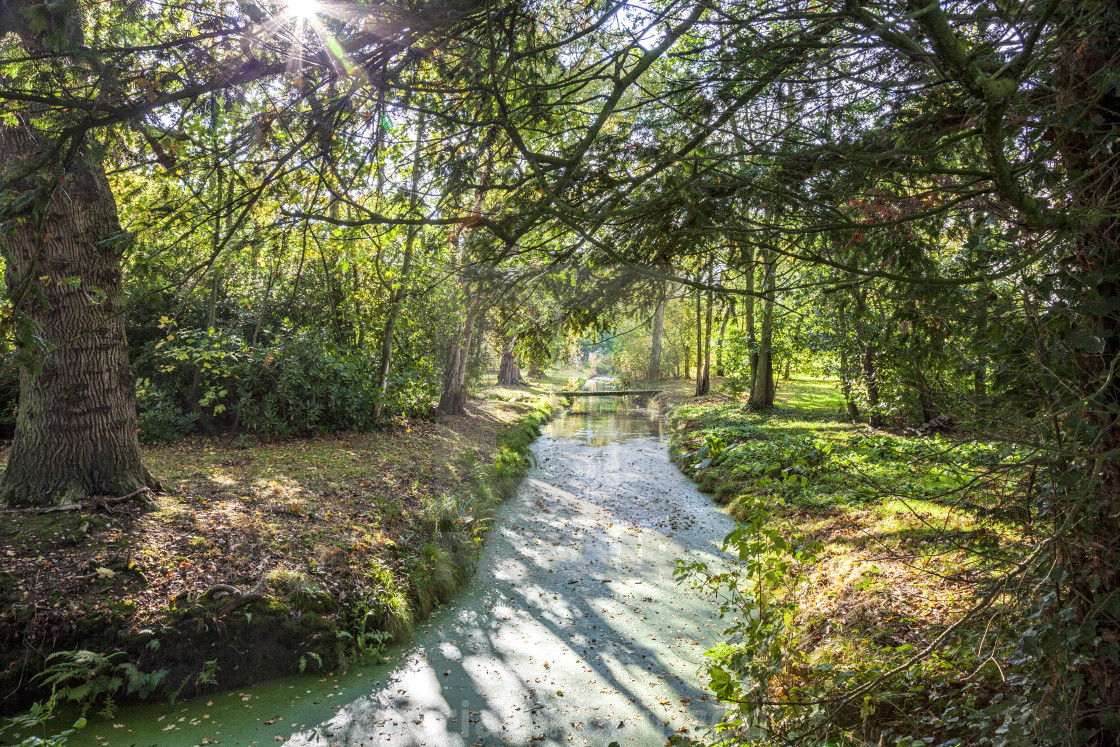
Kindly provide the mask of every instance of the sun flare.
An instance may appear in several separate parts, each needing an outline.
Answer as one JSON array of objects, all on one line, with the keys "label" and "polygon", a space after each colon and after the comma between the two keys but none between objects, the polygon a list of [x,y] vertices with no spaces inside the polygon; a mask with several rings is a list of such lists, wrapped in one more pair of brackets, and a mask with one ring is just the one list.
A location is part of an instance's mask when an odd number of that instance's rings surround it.
[{"label": "sun flare", "polygon": [[320,3],[316,0],[285,0],[285,4],[289,12],[294,16],[301,19],[308,19],[313,18],[320,9]]}]

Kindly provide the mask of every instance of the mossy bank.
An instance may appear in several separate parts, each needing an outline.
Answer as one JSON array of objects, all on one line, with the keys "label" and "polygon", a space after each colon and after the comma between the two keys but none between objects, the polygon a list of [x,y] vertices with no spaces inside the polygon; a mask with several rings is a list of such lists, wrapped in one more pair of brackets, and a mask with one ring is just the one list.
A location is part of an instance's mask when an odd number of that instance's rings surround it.
[{"label": "mossy bank", "polygon": [[11,713],[48,694],[52,675],[58,687],[99,711],[130,698],[182,697],[211,689],[238,687],[287,673],[336,669],[409,635],[412,625],[448,598],[470,576],[493,506],[513,494],[529,466],[528,448],[552,414],[550,405],[538,394],[499,391],[472,405],[466,416],[437,421],[402,420],[383,432],[338,434],[283,442],[236,442],[199,438],[146,450],[149,463],[168,491],[155,497],[156,511],[125,504],[55,514],[5,513],[0,528],[0,710]]}]

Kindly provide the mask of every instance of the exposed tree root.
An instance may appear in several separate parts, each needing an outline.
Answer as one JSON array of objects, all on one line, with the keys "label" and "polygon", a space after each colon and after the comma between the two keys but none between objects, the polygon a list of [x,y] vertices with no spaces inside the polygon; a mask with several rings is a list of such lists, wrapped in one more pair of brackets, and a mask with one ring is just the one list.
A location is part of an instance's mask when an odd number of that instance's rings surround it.
[{"label": "exposed tree root", "polygon": [[267,578],[262,578],[250,591],[243,593],[235,586],[228,584],[215,584],[202,593],[198,599],[203,600],[220,594],[229,598],[220,611],[221,616],[227,616],[241,607],[264,598],[269,590],[269,584]]},{"label": "exposed tree root", "polygon": [[38,515],[79,510],[98,509],[107,509],[111,505],[119,504],[132,500],[138,500],[146,510],[152,510],[158,507],[147,494],[151,492],[150,488],[144,487],[126,495],[118,497],[96,497],[89,501],[55,506],[37,508],[9,509],[0,510],[0,514],[23,514]]}]

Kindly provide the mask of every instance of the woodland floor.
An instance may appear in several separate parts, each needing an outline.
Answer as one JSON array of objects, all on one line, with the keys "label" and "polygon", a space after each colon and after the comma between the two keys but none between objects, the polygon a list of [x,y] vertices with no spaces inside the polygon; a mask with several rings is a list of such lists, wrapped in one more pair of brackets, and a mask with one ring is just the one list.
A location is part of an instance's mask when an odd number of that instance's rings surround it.
[{"label": "woodland floor", "polygon": [[[379,622],[392,633],[424,614],[450,592],[446,577],[436,584],[423,573],[431,536],[433,515],[465,508],[469,522],[471,482],[492,463],[501,438],[542,400],[531,388],[489,389],[469,405],[467,415],[436,420],[401,420],[379,433],[346,433],[284,441],[194,437],[166,445],[143,447],[147,464],[167,491],[154,497],[158,510],[142,512],[138,504],[121,504],[100,510],[39,515],[9,511],[0,520],[0,686],[0,712],[25,705],[33,676],[53,649],[85,647],[107,654],[124,641],[142,645],[152,667],[176,656],[159,647],[187,606],[216,584],[229,584],[246,593],[264,577],[303,624],[289,633],[311,639],[335,638],[343,628],[346,600],[373,586],[374,601],[411,608],[381,610]],[[300,667],[322,660],[329,652],[304,642]],[[207,628],[224,628],[219,618]]]}]

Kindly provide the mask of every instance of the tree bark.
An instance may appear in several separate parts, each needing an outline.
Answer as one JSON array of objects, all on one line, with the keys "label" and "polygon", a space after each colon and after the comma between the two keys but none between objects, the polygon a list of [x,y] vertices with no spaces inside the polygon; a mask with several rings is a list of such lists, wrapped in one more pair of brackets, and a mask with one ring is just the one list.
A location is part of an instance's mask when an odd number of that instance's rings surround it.
[{"label": "tree bark", "polygon": [[[702,396],[710,393],[710,373],[713,308],[713,292],[709,290],[707,296],[704,341],[703,347],[702,368],[698,369],[697,386],[697,395]],[[709,265],[709,285],[712,285],[712,269]]]},{"label": "tree bark", "polygon": [[662,378],[660,373],[662,350],[662,343],[664,324],[665,299],[663,295],[659,300],[655,309],[653,320],[653,327],[651,335],[651,349],[647,373],[647,382],[657,382]]},{"label": "tree bark", "polygon": [[727,323],[734,312],[734,300],[732,299],[726,306],[719,329],[716,347],[716,375],[723,378],[725,375],[724,358],[723,353]]},{"label": "tree bark", "polygon": [[746,332],[749,355],[749,376],[750,386],[753,391],[756,376],[758,359],[755,329],[755,279],[756,267],[753,247],[747,246],[745,254],[747,269],[745,274],[746,286],[744,317],[744,325]]},{"label": "tree bark", "polygon": [[438,407],[440,413],[446,415],[464,415],[468,392],[466,378],[467,366],[477,311],[481,305],[481,298],[476,296],[468,304],[463,324],[449,352],[442,391]]},{"label": "tree bark", "polygon": [[[19,411],[8,463],[0,483],[0,506],[45,506],[79,502],[91,495],[123,495],[147,486],[158,490],[159,484],[142,465],[136,432],[135,381],[129,364],[122,309],[122,253],[128,243],[119,223],[115,201],[101,164],[82,149],[69,165],[44,177],[23,179],[13,187],[18,194],[41,196],[18,218],[9,221],[2,240],[10,258],[6,271],[8,294],[23,331],[17,345],[21,363]],[[0,130],[0,167],[7,176],[39,156],[46,144],[26,119],[23,125]]]},{"label": "tree bark", "polygon": [[522,385],[525,383],[515,359],[514,350],[516,342],[516,336],[504,343],[499,367],[498,378],[498,383],[505,386]]},{"label": "tree bark", "polygon": [[847,349],[845,345],[841,345],[840,352],[840,380],[842,392],[845,401],[848,418],[852,422],[859,422],[861,415],[858,406],[854,398],[851,381],[847,373],[848,365]]},{"label": "tree bark", "polygon": [[847,341],[846,315],[844,305],[840,303],[838,318],[839,327],[838,331],[841,337],[839,348],[839,373],[842,392],[845,402],[849,420],[854,423],[860,420],[861,414],[855,399],[852,384],[853,377],[849,375],[849,365]]},{"label": "tree bark", "polygon": [[915,389],[917,394],[922,415],[922,422],[928,422],[934,419],[937,415],[936,409],[933,396],[929,386],[929,382],[921,365],[920,360],[915,359]]},{"label": "tree bark", "polygon": [[696,353],[695,366],[696,370],[695,385],[695,396],[700,396],[707,393],[703,383],[703,361],[704,355],[703,336],[702,313],[702,303],[701,292],[697,288],[695,296],[696,345]]},{"label": "tree bark", "polygon": [[773,407],[775,394],[772,347],[775,267],[775,262],[771,260],[769,250],[764,248],[760,254],[759,261],[764,271],[763,292],[763,313],[758,345],[757,364],[754,368],[750,398],[752,408],[765,409]]},{"label": "tree bark", "polygon": [[882,416],[880,410],[880,394],[874,357],[874,352],[872,346],[864,343],[861,347],[861,363],[868,400],[869,415],[868,420],[869,426],[878,428],[882,426]]}]

